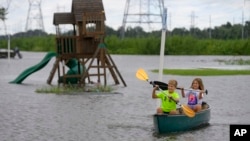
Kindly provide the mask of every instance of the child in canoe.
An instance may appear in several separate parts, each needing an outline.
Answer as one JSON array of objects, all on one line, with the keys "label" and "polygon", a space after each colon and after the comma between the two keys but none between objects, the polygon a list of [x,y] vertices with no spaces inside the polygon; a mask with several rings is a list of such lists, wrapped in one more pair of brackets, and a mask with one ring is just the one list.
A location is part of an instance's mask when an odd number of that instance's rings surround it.
[{"label": "child in canoe", "polygon": [[204,88],[204,86],[201,78],[196,78],[192,81],[191,88],[191,89],[184,92],[184,88],[181,88],[181,93],[183,98],[187,97],[188,98],[188,102],[187,105],[196,112],[198,112],[202,109],[202,105],[201,105],[202,103],[203,93],[205,93]]},{"label": "child in canoe", "polygon": [[170,114],[177,114],[176,107],[176,106],[179,101],[179,94],[175,91],[177,87],[177,81],[175,80],[169,80],[168,85],[168,90],[161,91],[157,93],[156,92],[159,88],[158,84],[157,86],[156,84],[154,88],[153,87],[152,96],[153,99],[158,98],[162,99],[161,100],[161,106],[157,108],[157,114],[161,114],[165,113]]}]

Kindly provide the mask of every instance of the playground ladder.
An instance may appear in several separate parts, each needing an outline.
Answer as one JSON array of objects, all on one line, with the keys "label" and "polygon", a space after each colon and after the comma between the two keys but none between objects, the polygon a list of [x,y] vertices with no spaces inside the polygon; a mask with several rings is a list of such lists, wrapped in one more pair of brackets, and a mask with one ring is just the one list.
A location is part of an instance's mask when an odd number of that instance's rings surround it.
[{"label": "playground ladder", "polygon": [[49,76],[47,80],[47,84],[51,84],[51,82],[58,67],[60,60],[60,59],[61,58],[57,57],[52,69]]},{"label": "playground ladder", "polygon": [[[115,84],[119,84],[119,81],[117,77],[116,78],[116,73],[118,74],[120,78],[124,85],[125,86],[127,86],[121,75],[116,66],[114,62],[111,57],[107,51],[106,47],[104,46],[99,46],[103,44],[99,44],[99,45],[89,64],[89,65],[86,70],[83,74],[81,78],[81,81],[84,82],[85,78],[91,76],[98,76],[98,82],[100,82],[100,77],[101,75],[104,76],[104,85],[108,84],[107,83],[106,76],[106,70],[107,68],[110,72],[115,82]],[[88,73],[90,69],[91,68],[97,68],[98,73],[96,74],[90,74]],[[95,59],[99,60],[101,64],[97,65],[98,66],[93,65],[93,63]],[[103,69],[103,73],[100,72],[101,67]]]}]

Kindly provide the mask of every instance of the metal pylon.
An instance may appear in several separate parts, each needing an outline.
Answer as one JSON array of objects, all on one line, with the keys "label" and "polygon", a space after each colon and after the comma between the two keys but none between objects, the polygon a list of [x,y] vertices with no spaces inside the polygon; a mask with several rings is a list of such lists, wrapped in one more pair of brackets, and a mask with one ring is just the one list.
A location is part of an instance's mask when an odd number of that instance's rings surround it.
[{"label": "metal pylon", "polygon": [[158,27],[161,27],[162,21],[162,16],[164,9],[164,0],[126,0],[124,14],[121,31],[121,38],[124,38],[125,34],[126,26],[127,23],[133,24],[139,26],[137,25],[143,26],[140,24],[147,24],[148,28],[149,27],[154,24],[159,24]]},{"label": "metal pylon", "polygon": [[43,16],[42,17],[41,2],[43,0],[28,0],[29,2],[29,6],[28,13],[27,17],[25,30],[28,31],[28,30],[37,29],[44,31]]}]

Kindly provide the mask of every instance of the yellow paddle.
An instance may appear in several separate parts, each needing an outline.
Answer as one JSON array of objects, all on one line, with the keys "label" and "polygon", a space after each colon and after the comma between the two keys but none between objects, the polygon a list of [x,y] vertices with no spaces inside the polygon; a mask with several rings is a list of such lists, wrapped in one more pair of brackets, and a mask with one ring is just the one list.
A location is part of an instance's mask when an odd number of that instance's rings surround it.
[{"label": "yellow paddle", "polygon": [[147,74],[144,69],[140,68],[139,68],[136,73],[136,77],[141,80],[148,81],[149,81],[148,75]]},{"label": "yellow paddle", "polygon": [[[137,78],[144,81],[150,82],[147,74],[144,69],[141,68],[137,70],[136,75]],[[190,108],[186,105],[185,105],[177,104],[182,107],[184,114],[189,117],[194,117],[195,116],[195,112]],[[162,91],[160,87],[159,89]],[[152,84],[151,82],[150,84]]]},{"label": "yellow paddle", "polygon": [[136,74],[136,77],[141,80],[146,81],[147,81],[154,86],[157,85],[158,85],[160,89],[167,90],[167,86],[169,85],[163,82],[157,81],[149,81],[148,75],[147,74],[144,70],[140,68],[140,70],[139,68]]}]

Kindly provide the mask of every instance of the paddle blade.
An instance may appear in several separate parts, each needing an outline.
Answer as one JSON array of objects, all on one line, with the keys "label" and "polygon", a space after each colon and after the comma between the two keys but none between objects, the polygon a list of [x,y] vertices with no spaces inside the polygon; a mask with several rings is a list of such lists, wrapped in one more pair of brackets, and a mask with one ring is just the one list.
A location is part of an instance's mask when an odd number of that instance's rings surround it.
[{"label": "paddle blade", "polygon": [[136,77],[141,80],[148,81],[148,76],[144,69],[140,68],[141,69],[138,69],[136,73]]},{"label": "paddle blade", "polygon": [[195,112],[190,108],[186,105],[181,105],[182,108],[185,115],[189,117],[194,117],[195,116]]},{"label": "paddle blade", "polygon": [[156,84],[157,85],[158,85],[161,90],[168,90],[168,84],[165,83],[160,81],[152,81],[149,83],[153,85],[154,88]]},{"label": "paddle blade", "polygon": [[206,96],[208,94],[208,90],[205,90]]}]

